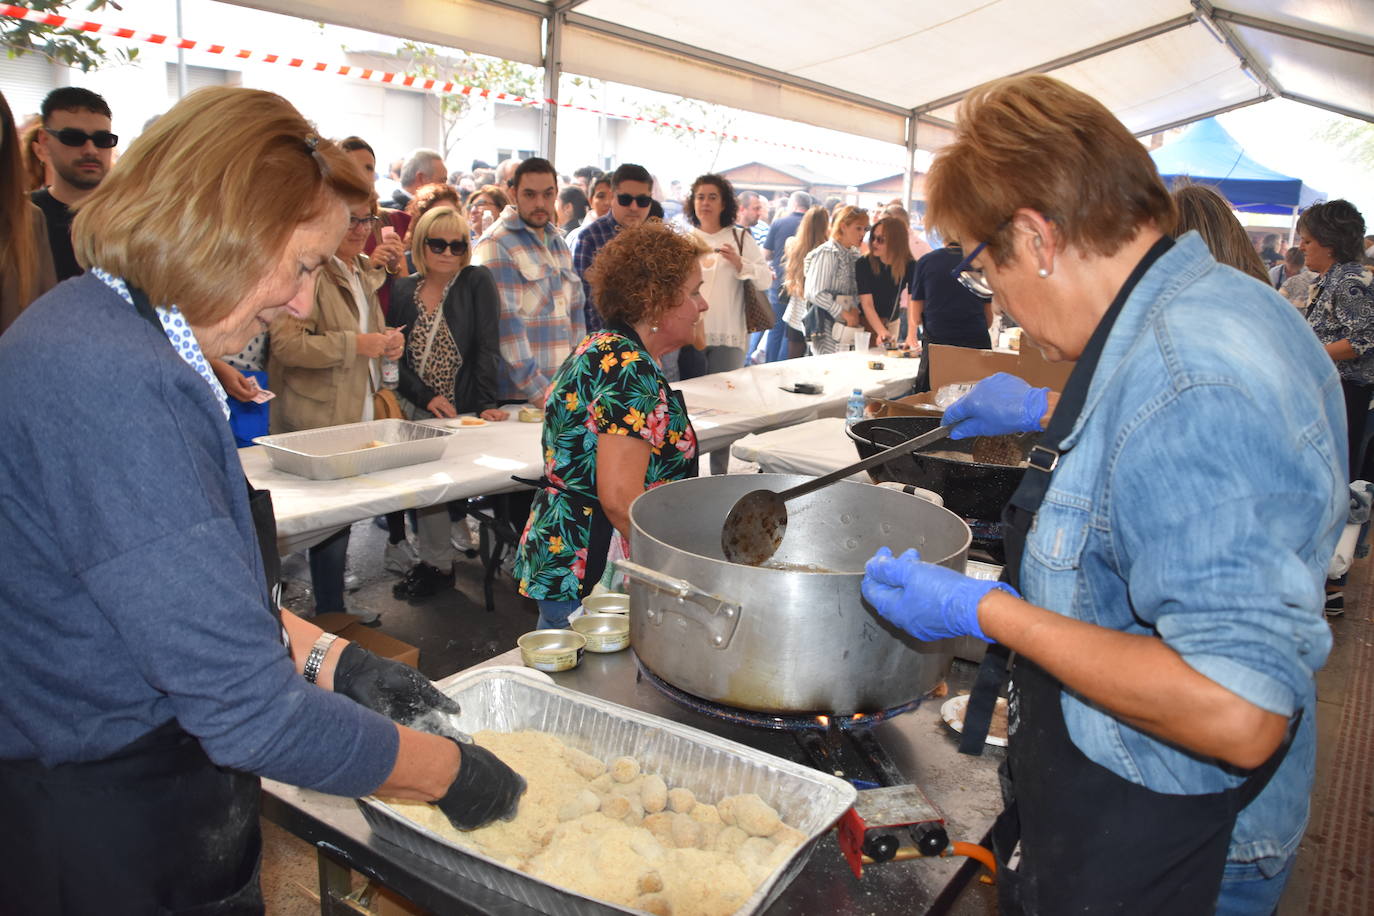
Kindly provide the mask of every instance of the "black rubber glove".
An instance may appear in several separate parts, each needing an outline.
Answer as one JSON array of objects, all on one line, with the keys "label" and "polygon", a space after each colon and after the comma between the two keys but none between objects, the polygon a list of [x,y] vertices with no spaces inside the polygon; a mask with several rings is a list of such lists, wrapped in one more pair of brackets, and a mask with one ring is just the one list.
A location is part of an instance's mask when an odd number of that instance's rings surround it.
[{"label": "black rubber glove", "polygon": [[526,781],[489,751],[474,744],[459,743],[461,758],[458,774],[446,794],[434,803],[459,830],[472,830],[498,819],[509,821],[517,814],[519,800],[526,788]]},{"label": "black rubber glove", "polygon": [[459,740],[469,740],[457,727],[453,720],[461,711],[459,704],[439,691],[417,669],[399,662],[383,658],[350,642],[340,654],[334,674],[334,692],[344,695],[404,726]]}]

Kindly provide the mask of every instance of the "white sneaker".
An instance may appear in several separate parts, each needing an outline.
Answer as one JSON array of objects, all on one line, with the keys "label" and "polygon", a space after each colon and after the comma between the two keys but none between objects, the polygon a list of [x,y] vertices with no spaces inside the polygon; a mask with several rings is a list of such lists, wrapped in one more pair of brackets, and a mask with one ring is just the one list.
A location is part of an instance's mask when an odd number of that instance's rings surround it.
[{"label": "white sneaker", "polygon": [[451,526],[451,542],[454,548],[466,554],[475,553],[479,548],[480,538],[476,520],[469,517],[465,517],[454,521]]},{"label": "white sneaker", "polygon": [[416,551],[407,539],[396,543],[387,543],[384,555],[384,567],[386,571],[401,575],[405,574],[420,560]]}]

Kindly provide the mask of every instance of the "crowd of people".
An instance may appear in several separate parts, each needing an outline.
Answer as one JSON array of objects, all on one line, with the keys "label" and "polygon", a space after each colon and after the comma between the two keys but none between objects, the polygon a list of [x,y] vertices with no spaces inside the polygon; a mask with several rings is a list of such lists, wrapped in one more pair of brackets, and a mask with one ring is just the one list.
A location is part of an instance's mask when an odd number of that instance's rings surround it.
[{"label": "crowd of people", "polygon": [[[0,850],[38,875],[27,894],[77,879],[48,873],[90,788],[174,766],[203,780],[231,807],[256,792],[220,765],[351,795],[377,790],[432,801],[463,828],[511,813],[524,783],[495,759],[419,719],[452,705],[413,676],[277,608],[270,498],[245,486],[234,449],[259,436],[393,417],[507,419],[512,404],[542,408],[544,465],[513,566],[521,593],[539,602],[541,627],[559,627],[627,545],[629,504],[647,488],[698,474],[696,437],[674,381],[856,345],[989,347],[995,306],[1053,358],[1081,360],[1056,412],[1046,392],[994,376],[950,410],[968,435],[1046,430],[1076,454],[1011,519],[1027,552],[1001,591],[912,557],[875,556],[863,592],[884,616],[921,638],[991,635],[1020,653],[1026,702],[1043,747],[1110,792],[1135,775],[1122,811],[1143,817],[1165,793],[1244,793],[1228,768],[1269,768],[1279,797],[1240,821],[1181,807],[1173,816],[1214,828],[1196,852],[1203,871],[1222,862],[1230,835],[1264,845],[1220,890],[1210,871],[1199,880],[1206,894],[1270,899],[1291,858],[1295,805],[1311,755],[1311,672],[1329,645],[1303,612],[1308,575],[1327,561],[1344,500],[1326,478],[1360,476],[1374,373],[1374,243],[1358,210],[1342,199],[1306,209],[1288,252],[1270,235],[1258,252],[1222,197],[1202,186],[1166,190],[1141,146],[1097,103],[1045,77],[1024,77],[974,95],[958,142],[938,156],[929,181],[932,219],[945,241],[933,250],[901,202],[870,210],[798,191],[772,199],[707,172],[675,202],[643,164],[562,172],[542,157],[452,172],[437,151],[418,149],[381,177],[367,138],[322,139],[284,99],[248,89],[202,89],[150,125],[117,165],[109,104],[86,88],[55,89],[23,131],[0,95],[0,383],[29,392],[0,413],[3,535],[16,548],[0,577],[0,603],[22,609],[28,638],[1,658],[20,685],[0,700],[0,794],[23,821]],[[155,837],[146,819],[128,841],[119,799],[93,805],[111,870],[139,875],[141,898],[168,907],[230,899],[254,883],[256,818],[234,826],[234,855],[206,855],[192,828]],[[449,584],[466,527],[463,506],[430,506],[414,514],[385,517],[396,595],[422,598]],[[1027,870],[1049,873],[1102,857],[1102,849],[1050,854],[1036,807],[1062,803],[1071,785],[1038,784],[1035,755],[1019,758]],[[316,613],[345,611],[347,526],[308,550]],[[1197,587],[1220,568],[1241,568],[1265,589],[1253,608],[1208,607]],[[1143,673],[1174,673],[1180,717],[1155,718],[1137,702]],[[1111,148],[1087,148],[1059,126],[1090,121]],[[1282,500],[1246,470],[1258,461],[1297,495]],[[1219,615],[1246,656],[1206,643]],[[1227,427],[1222,458],[1195,448],[1211,425]],[[189,897],[160,896],[177,868],[195,874]],[[1264,350],[1260,369],[1218,326]],[[1109,678],[1090,659],[1114,655],[1128,661]],[[1203,505],[1212,542],[1187,534]],[[81,764],[79,779],[51,778],[52,765]],[[1145,638],[1142,613],[1175,640]],[[77,720],[63,712],[73,697],[93,712]],[[1081,182],[1107,189],[1081,208]],[[1184,714],[1217,702],[1228,718]],[[772,320],[750,316],[763,291]],[[1122,207],[1101,204],[1129,184]],[[1092,873],[1122,878],[1110,860]],[[1280,613],[1264,596],[1291,596]]]}]

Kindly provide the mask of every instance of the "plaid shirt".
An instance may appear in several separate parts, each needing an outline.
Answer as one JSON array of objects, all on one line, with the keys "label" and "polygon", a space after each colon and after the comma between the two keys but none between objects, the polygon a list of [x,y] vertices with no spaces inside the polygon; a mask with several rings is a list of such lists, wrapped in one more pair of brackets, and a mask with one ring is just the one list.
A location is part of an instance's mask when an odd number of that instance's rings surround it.
[{"label": "plaid shirt", "polygon": [[514,206],[508,206],[490,230],[475,244],[472,261],[489,269],[500,293],[500,358],[498,376],[498,398],[503,401],[526,400],[543,394],[561,364],[585,335],[582,288],[572,267],[571,253],[559,232],[550,224],[540,236],[522,222]]},{"label": "plaid shirt", "polygon": [[604,323],[594,304],[591,288],[586,279],[586,273],[600,249],[621,229],[620,225],[614,218],[613,213],[609,213],[583,226],[577,238],[573,262],[577,275],[581,277],[585,306],[585,320],[588,333],[593,333],[603,328]]}]

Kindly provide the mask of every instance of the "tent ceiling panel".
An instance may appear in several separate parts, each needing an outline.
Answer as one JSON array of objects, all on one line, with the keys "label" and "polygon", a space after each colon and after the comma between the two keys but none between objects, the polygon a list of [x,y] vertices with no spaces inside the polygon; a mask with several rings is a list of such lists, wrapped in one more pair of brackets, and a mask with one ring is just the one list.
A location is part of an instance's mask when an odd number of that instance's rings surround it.
[{"label": "tent ceiling panel", "polygon": [[584,28],[575,22],[570,22],[563,35],[562,62],[564,71],[706,100],[741,109],[761,112],[781,118],[799,121],[900,145],[905,143],[906,117],[897,110],[876,110],[734,68],[694,60],[638,42]]},{"label": "tent ceiling panel", "polygon": [[1219,0],[1215,5],[1221,10],[1228,11],[1276,24],[1369,43],[1374,36],[1374,5],[1366,0],[1285,0],[1280,4],[1270,0]]},{"label": "tent ceiling panel", "polygon": [[382,4],[369,0],[228,0],[237,5],[450,47],[534,65],[541,65],[541,17],[536,13],[497,5],[479,0],[395,0]]},{"label": "tent ceiling panel", "polygon": [[[1236,107],[1261,99],[1264,93],[1240,67],[1235,57],[1198,23],[1048,72],[1100,100],[1133,132],[1140,133],[1190,119],[1201,113]],[[930,113],[934,116],[954,121],[958,106],[953,104]]]},{"label": "tent ceiling panel", "polygon": [[1237,34],[1255,56],[1261,60],[1284,92],[1321,103],[1327,103],[1367,120],[1374,120],[1374,44],[1369,55],[1322,46],[1260,30],[1232,25]]}]

